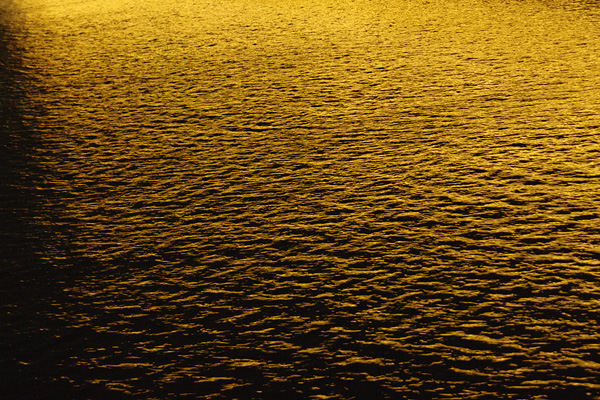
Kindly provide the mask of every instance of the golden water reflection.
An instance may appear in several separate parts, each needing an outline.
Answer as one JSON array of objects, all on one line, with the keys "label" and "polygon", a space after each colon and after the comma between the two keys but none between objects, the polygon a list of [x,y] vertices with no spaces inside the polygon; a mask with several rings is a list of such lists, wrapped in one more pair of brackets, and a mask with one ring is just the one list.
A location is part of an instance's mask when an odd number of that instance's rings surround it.
[{"label": "golden water reflection", "polygon": [[46,350],[12,349],[15,376],[26,396],[98,398],[394,398],[589,398],[598,393],[598,315],[600,255],[598,221],[600,44],[598,7],[590,2],[438,0],[426,1],[302,1],[248,0],[73,1],[23,0],[16,12],[23,24],[17,36],[28,80],[20,112],[33,135],[33,159],[40,169],[30,173],[36,216],[22,216],[38,228],[32,236],[50,289],[32,309],[46,319],[14,318],[10,340],[26,332]]}]

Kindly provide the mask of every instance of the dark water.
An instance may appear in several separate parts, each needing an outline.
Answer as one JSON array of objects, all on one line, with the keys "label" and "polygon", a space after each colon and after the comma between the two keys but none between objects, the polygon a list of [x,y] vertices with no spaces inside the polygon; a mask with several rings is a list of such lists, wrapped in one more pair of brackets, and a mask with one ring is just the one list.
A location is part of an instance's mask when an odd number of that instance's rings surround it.
[{"label": "dark water", "polygon": [[109,0],[2,0],[0,15],[1,152],[2,328],[0,343],[3,397],[10,399],[235,399],[600,399],[600,9],[594,1],[398,0],[313,1],[257,0]]}]

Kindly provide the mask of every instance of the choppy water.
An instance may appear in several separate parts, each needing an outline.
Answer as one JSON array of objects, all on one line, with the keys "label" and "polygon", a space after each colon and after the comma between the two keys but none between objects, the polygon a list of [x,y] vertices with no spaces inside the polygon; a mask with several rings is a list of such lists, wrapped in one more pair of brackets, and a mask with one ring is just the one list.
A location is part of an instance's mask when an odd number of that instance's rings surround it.
[{"label": "choppy water", "polygon": [[4,395],[10,398],[269,399],[587,399],[600,398],[600,7],[594,1],[400,0],[225,0],[109,0],[3,0],[0,20],[2,107],[2,331],[0,339]]}]

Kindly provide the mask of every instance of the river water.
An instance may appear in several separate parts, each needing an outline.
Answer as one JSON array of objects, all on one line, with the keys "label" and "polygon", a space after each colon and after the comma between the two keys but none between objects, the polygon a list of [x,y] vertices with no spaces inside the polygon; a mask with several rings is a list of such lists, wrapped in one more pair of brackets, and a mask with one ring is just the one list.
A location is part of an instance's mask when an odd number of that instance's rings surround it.
[{"label": "river water", "polygon": [[581,0],[63,0],[3,0],[0,15],[1,152],[2,328],[0,342],[3,395],[10,399],[380,399],[600,399],[600,8],[597,2]]}]

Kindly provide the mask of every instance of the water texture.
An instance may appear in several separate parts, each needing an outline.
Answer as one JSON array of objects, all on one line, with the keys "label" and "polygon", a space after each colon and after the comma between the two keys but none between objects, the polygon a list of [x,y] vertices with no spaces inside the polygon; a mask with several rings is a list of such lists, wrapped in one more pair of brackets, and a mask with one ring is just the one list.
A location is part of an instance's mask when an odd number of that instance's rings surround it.
[{"label": "water texture", "polygon": [[4,394],[10,399],[52,398],[93,399],[600,399],[600,9],[597,2],[525,0],[353,0],[177,0],[25,0],[18,2],[3,1],[1,14],[2,160],[2,323],[6,328],[0,336]]}]

